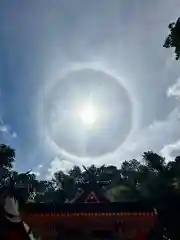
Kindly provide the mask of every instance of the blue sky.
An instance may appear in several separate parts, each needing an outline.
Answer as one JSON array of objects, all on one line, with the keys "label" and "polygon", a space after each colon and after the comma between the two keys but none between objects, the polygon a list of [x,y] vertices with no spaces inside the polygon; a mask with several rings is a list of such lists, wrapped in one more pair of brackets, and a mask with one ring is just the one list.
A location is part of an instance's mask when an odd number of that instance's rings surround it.
[{"label": "blue sky", "polygon": [[[56,170],[70,168],[73,164],[110,163],[119,165],[121,161],[135,157],[139,158],[144,151],[153,150],[164,155],[169,159],[179,154],[180,144],[179,109],[180,87],[180,73],[179,62],[173,59],[173,53],[171,49],[167,50],[161,47],[168,32],[167,27],[170,21],[175,21],[180,15],[180,0],[154,0],[150,1],[139,0],[135,1],[129,0],[93,0],[89,1],[83,0],[62,0],[56,1],[41,0],[37,1],[17,0],[5,0],[0,3],[0,110],[0,138],[1,142],[9,144],[16,149],[17,157],[16,168],[22,171],[31,168],[42,177],[50,176]],[[124,142],[117,149],[106,156],[94,158],[81,158],[67,154],[62,147],[54,143],[54,139],[50,138],[52,129],[56,126],[58,121],[52,124],[48,129],[46,125],[46,117],[53,115],[53,107],[47,102],[53,100],[53,92],[49,93],[51,89],[59,88],[64,89],[60,81],[64,72],[80,71],[84,69],[94,70],[103,72],[119,81],[119,83],[127,93],[133,110],[132,125],[133,130]],[[130,116],[123,117],[119,115],[116,119],[121,119],[121,126],[117,125],[117,129],[111,126],[108,138],[113,138],[113,131],[122,135],[127,122]],[[102,137],[95,146],[100,149],[104,143]],[[58,128],[57,133],[63,133]],[[124,109],[126,100],[123,99]]]}]

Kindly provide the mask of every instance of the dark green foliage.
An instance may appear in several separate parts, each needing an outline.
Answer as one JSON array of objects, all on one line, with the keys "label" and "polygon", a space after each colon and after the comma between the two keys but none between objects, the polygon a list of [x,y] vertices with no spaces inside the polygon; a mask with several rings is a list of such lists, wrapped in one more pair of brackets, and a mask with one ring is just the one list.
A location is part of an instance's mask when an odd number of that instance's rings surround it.
[{"label": "dark green foliage", "polygon": [[179,18],[176,23],[170,23],[168,27],[170,31],[170,33],[166,39],[164,43],[163,47],[168,48],[172,47],[176,49],[174,50],[176,58],[177,61],[180,57],[180,18]]},{"label": "dark green foliage", "polygon": [[10,176],[12,167],[15,160],[15,153],[14,149],[10,148],[10,147],[3,144],[1,144],[0,147],[0,187],[4,186],[4,185]]},{"label": "dark green foliage", "polygon": [[2,168],[11,169],[13,165],[15,158],[15,153],[14,149],[10,148],[10,147],[3,144],[1,144],[0,147],[0,168]]}]

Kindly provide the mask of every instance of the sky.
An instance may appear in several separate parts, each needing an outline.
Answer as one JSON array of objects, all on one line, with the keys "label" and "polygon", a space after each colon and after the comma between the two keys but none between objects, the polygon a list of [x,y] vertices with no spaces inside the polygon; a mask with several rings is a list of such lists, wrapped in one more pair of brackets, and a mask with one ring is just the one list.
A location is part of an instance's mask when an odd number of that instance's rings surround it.
[{"label": "sky", "polygon": [[[20,171],[32,170],[40,178],[50,178],[56,170],[67,170],[76,164],[80,166],[94,164],[113,164],[120,166],[122,161],[134,158],[141,159],[142,153],[151,150],[163,155],[167,160],[171,160],[180,153],[180,62],[174,60],[173,50],[161,47],[168,33],[168,23],[176,21],[180,14],[180,0],[97,0],[37,0],[5,0],[0,2],[0,142],[7,144],[16,149],[16,159],[15,168]],[[89,129],[81,123],[77,117],[78,107],[89,101],[93,102],[99,120]]]}]

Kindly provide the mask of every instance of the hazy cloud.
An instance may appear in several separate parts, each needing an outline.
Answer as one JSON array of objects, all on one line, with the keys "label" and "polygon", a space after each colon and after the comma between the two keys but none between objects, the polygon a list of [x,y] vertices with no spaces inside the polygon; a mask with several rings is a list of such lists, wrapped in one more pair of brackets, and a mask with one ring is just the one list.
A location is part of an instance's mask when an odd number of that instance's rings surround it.
[{"label": "hazy cloud", "polygon": [[49,167],[48,172],[46,176],[47,179],[51,179],[54,173],[60,170],[65,172],[71,169],[71,168],[76,164],[71,161],[60,159],[59,157],[55,157],[50,164],[50,169]]},{"label": "hazy cloud", "polygon": [[[179,132],[180,126],[180,110],[178,109],[176,110],[177,114],[177,124],[173,125],[175,124],[173,122],[172,128],[175,128],[177,130],[177,134],[178,136],[176,140],[169,143],[170,144],[165,145],[161,151],[161,153],[165,156],[167,160],[173,160],[176,156],[180,155],[180,136]],[[171,85],[168,89],[167,92],[167,96],[169,97],[173,97],[177,99],[178,101],[178,105],[180,102],[179,103],[180,97],[180,78],[178,78],[175,84]]]},{"label": "hazy cloud", "polygon": [[175,97],[180,100],[180,78],[178,78],[176,83],[169,87],[167,91],[167,96],[170,97],[174,96]]},{"label": "hazy cloud", "polygon": [[40,164],[36,167],[39,169],[40,169],[44,166],[41,164]]},{"label": "hazy cloud", "polygon": [[[146,0],[132,1],[104,0],[52,1],[44,0],[42,1],[5,1],[0,10],[1,18],[0,73],[1,85],[0,119],[3,115],[4,122],[0,122],[0,137],[3,142],[8,139],[16,139],[17,145],[15,146],[18,158],[18,165],[33,169],[38,174],[48,168],[48,177],[52,176],[54,172],[60,169],[65,170],[71,168],[74,164],[95,163],[95,159],[86,161],[79,159],[75,162],[71,159],[63,160],[65,156],[59,157],[53,157],[61,155],[60,148],[56,151],[52,144],[46,144],[46,128],[44,124],[43,108],[44,101],[44,85],[48,89],[52,82],[60,78],[63,69],[68,68],[72,64],[97,61],[107,69],[114,69],[119,78],[123,78],[127,86],[130,98],[140,104],[135,110],[138,116],[138,126],[135,133],[119,151],[108,158],[99,160],[96,164],[107,163],[119,165],[123,160],[141,156],[144,151],[152,150],[167,155],[172,155],[173,149],[177,149],[179,145],[180,133],[179,110],[177,101],[180,97],[180,74],[179,61],[174,61],[172,49],[167,50],[162,47],[164,40],[168,33],[168,25],[171,21],[175,21],[179,15],[180,0]],[[120,127],[113,131],[121,136],[129,117],[122,117]]]},{"label": "hazy cloud", "polygon": [[0,127],[0,132],[5,133],[9,133],[9,130],[7,125],[1,124]]},{"label": "hazy cloud", "polygon": [[42,174],[41,171],[43,167],[43,166],[44,165],[40,164],[34,169],[35,170],[31,172],[36,175],[38,177]]},{"label": "hazy cloud", "polygon": [[33,171],[31,173],[36,175],[36,177],[39,177],[41,175],[40,172],[36,171],[37,172]]},{"label": "hazy cloud", "polygon": [[[6,124],[1,120],[0,123],[0,133],[2,133],[2,135],[6,136],[4,137],[16,138],[17,136],[16,132],[13,132],[10,127],[10,126]],[[2,137],[3,139],[3,136]]]},{"label": "hazy cloud", "polygon": [[175,142],[165,146],[161,151],[162,155],[166,157],[166,160],[174,160],[175,157],[180,155],[180,140],[178,140]]},{"label": "hazy cloud", "polygon": [[113,155],[106,160],[104,158],[100,159],[93,159],[89,160],[80,159],[76,162],[66,160],[62,160],[58,157],[54,158],[50,164],[50,168],[48,170],[48,177],[52,176],[56,171],[60,170],[65,171],[71,168],[75,165],[83,166],[83,164],[87,165],[94,164],[98,165],[109,164],[114,164],[120,167],[122,161],[131,159],[136,158],[140,160],[143,152],[152,150],[153,151],[163,155],[169,160],[170,158],[170,153],[172,150],[176,150],[180,147],[179,136],[180,138],[179,115],[179,109],[177,108],[172,111],[164,121],[156,121],[147,127],[141,130],[131,139],[126,143],[122,149],[121,147],[118,154]]},{"label": "hazy cloud", "polygon": [[[176,145],[171,144],[175,142],[177,143],[179,144],[180,132],[179,111],[178,107],[172,111],[165,120],[161,121],[155,121],[146,128],[138,132],[136,136],[135,135],[133,140],[132,138],[121,151],[116,159],[114,163],[120,165],[120,161],[125,159],[129,160],[133,158],[137,158],[140,159],[142,155],[143,152],[151,150],[164,155],[165,156],[167,156],[167,152],[166,147],[166,145],[168,149],[170,149]],[[180,145],[175,146],[177,147]]]}]

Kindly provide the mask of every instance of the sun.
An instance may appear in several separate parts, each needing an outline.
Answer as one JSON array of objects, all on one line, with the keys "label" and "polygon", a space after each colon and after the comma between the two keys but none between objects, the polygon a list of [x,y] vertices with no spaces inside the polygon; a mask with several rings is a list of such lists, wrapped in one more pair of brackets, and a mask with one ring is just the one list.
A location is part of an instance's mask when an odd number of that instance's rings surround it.
[{"label": "sun", "polygon": [[83,124],[89,127],[90,127],[96,122],[98,117],[97,110],[93,104],[88,102],[84,104],[79,108],[78,113],[78,115],[80,118]]}]

